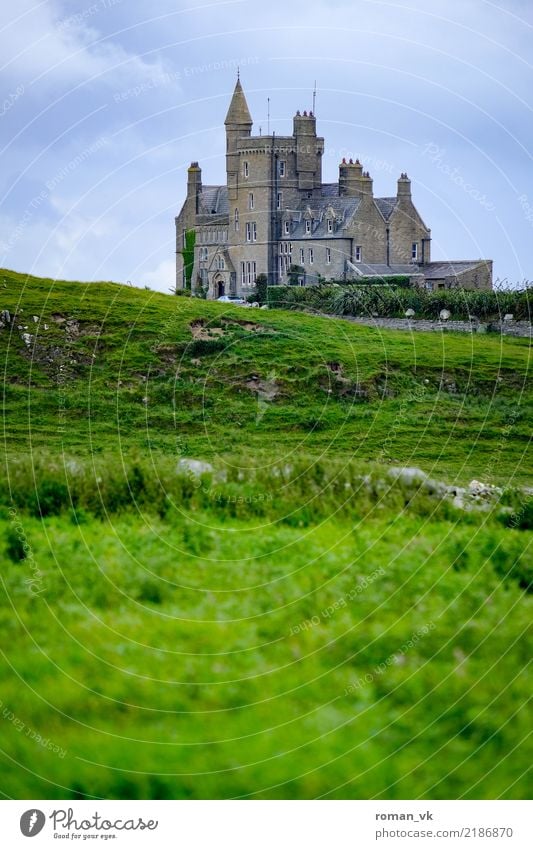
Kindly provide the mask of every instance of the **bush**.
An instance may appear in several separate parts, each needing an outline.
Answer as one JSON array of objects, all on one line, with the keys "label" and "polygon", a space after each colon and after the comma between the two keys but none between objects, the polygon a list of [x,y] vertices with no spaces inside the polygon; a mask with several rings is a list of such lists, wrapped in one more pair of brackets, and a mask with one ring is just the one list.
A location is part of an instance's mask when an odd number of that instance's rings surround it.
[{"label": "bush", "polygon": [[406,288],[395,279],[395,286],[357,283],[338,284],[334,283],[306,287],[280,286],[268,287],[268,302],[270,306],[288,309],[308,309],[336,315],[402,317],[407,309],[414,309],[416,317],[437,320],[442,309],[447,309],[451,314],[453,320],[468,320],[475,317],[485,321],[501,321],[505,313],[512,313],[516,319],[531,320],[533,288],[522,290],[503,289],[490,291],[482,291],[458,289],[440,290],[432,292],[417,288]]},{"label": "bush", "polygon": [[267,290],[268,282],[267,278],[265,274],[259,274],[256,280],[256,301],[262,305],[267,303]]},{"label": "bush", "polygon": [[52,479],[44,479],[37,487],[35,492],[32,496],[30,503],[30,510],[36,517],[42,517],[59,514],[70,502],[68,487],[60,481]]},{"label": "bush", "polygon": [[6,544],[5,553],[10,560],[16,563],[26,559],[27,554],[24,548],[24,541],[12,526],[7,530],[6,539]]}]

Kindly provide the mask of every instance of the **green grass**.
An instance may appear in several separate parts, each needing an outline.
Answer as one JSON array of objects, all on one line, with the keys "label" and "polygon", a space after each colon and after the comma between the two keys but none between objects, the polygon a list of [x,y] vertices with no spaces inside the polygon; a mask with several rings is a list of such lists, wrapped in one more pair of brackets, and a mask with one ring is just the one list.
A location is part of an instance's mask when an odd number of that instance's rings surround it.
[{"label": "green grass", "polygon": [[[274,310],[267,312],[157,294],[114,284],[85,284],[48,281],[0,271],[1,308],[24,309],[16,322],[34,336],[28,348],[17,329],[0,331],[0,350],[4,367],[5,445],[8,453],[50,448],[78,455],[113,449],[121,452],[139,449],[175,454],[178,439],[192,456],[214,456],[245,448],[284,456],[288,453],[334,454],[362,460],[414,464],[449,481],[467,481],[489,469],[492,483],[527,482],[526,454],[532,417],[529,340],[481,336],[388,333],[332,320]],[[194,340],[189,325],[199,319],[214,328],[224,325],[224,336]],[[250,381],[254,376],[277,383],[277,397],[263,403]],[[54,314],[78,320],[81,333],[74,337],[52,319]],[[262,330],[250,332],[234,322],[256,322]],[[333,372],[330,364],[340,364],[342,373]],[[493,462],[503,451],[505,463]],[[510,427],[501,446],[502,429]]]},{"label": "green grass", "polygon": [[[445,335],[387,333],[296,313],[237,309],[189,298],[174,298],[111,284],[83,284],[40,280],[5,271],[0,272],[0,309],[24,309],[13,328],[0,330],[4,383],[5,474],[0,482],[0,721],[0,792],[12,798],[527,798],[530,791],[528,636],[531,619],[531,496],[513,487],[531,482],[529,347],[525,340]],[[415,465],[448,484],[476,478],[507,487],[486,510],[463,511],[431,484],[393,480],[388,465]],[[213,467],[198,478],[176,467],[183,456],[210,461]],[[201,338],[193,338],[191,323],[200,320],[225,332]],[[79,321],[77,336],[52,316]],[[36,334],[28,348],[19,334]]]}]

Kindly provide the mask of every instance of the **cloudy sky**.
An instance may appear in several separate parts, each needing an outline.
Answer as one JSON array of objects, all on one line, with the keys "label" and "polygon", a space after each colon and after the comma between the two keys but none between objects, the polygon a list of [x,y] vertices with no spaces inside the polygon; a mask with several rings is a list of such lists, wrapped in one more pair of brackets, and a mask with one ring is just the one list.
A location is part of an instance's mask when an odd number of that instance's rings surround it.
[{"label": "cloudy sky", "polygon": [[211,3],[200,0],[20,0],[0,6],[0,55],[2,90],[0,109],[0,265],[25,272],[64,279],[128,281],[167,292],[174,280],[174,219],[183,201],[189,161],[200,160],[204,183],[224,182],[224,119],[239,65],[256,131],[267,131],[267,97],[271,102],[271,130],[290,134],[294,111],[312,107],[312,88],[316,78],[318,130],[325,137],[324,180],[336,181],[341,156],[358,156],[371,173],[377,196],[392,196],[401,170],[412,178],[415,203],[433,234],[433,259],[494,258],[495,276],[515,282],[533,278],[533,5],[530,0],[432,0],[268,0],[219,0]]}]

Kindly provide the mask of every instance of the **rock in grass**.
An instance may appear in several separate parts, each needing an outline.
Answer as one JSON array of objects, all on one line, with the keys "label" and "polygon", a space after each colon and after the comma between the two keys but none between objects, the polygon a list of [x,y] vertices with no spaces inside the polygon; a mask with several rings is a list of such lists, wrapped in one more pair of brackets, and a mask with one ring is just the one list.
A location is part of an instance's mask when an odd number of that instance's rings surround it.
[{"label": "rock in grass", "polygon": [[180,474],[189,474],[195,477],[200,477],[202,474],[214,471],[211,464],[201,461],[189,458],[181,458],[178,463],[177,468],[177,472]]},{"label": "rock in grass", "polygon": [[503,491],[498,487],[484,483],[474,479],[469,484],[469,491],[471,495],[475,497],[488,498],[496,495],[500,495]]},{"label": "rock in grass", "polygon": [[427,474],[419,468],[413,467],[391,467],[388,471],[388,476],[405,484],[409,484],[420,483],[428,478]]}]

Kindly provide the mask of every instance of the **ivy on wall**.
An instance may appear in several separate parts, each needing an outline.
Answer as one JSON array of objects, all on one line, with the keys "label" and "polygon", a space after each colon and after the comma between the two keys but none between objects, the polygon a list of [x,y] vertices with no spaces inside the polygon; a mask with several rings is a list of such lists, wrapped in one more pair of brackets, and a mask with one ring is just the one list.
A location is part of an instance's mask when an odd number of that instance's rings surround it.
[{"label": "ivy on wall", "polygon": [[185,272],[185,288],[190,291],[192,286],[192,275],[194,263],[194,252],[196,236],[195,229],[185,231],[185,245],[182,251],[183,260]]}]

